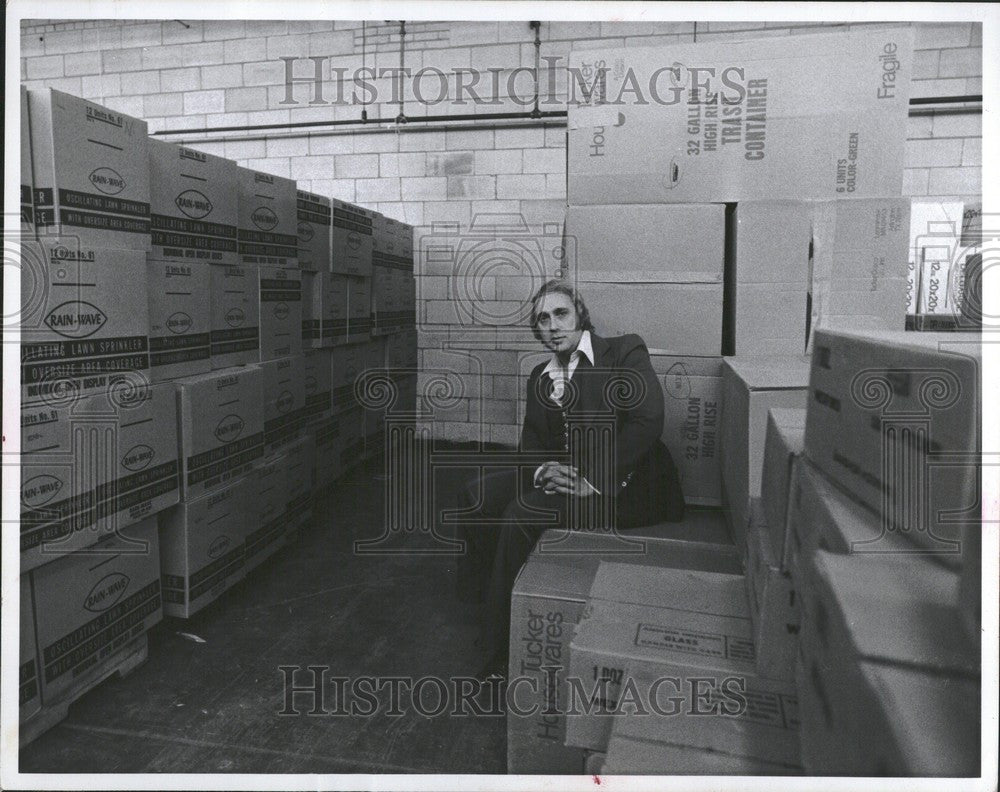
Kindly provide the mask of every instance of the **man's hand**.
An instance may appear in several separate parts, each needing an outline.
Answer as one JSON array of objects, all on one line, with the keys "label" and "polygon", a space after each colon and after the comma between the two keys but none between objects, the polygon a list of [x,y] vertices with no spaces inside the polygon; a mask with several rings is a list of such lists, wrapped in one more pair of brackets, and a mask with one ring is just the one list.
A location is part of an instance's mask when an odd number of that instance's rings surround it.
[{"label": "man's hand", "polygon": [[546,462],[537,471],[536,482],[547,494],[567,494],[579,497],[585,497],[593,495],[597,492],[574,467],[554,462]]}]

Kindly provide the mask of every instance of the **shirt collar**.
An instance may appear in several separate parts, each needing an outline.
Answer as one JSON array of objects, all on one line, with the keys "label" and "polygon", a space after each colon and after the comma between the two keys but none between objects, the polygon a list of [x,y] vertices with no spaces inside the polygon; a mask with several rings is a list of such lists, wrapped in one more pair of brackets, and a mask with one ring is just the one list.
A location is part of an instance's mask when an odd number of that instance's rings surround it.
[{"label": "shirt collar", "polygon": [[[591,334],[589,330],[585,330],[582,334],[577,348],[573,354],[579,353],[586,357],[593,367],[595,363]],[[554,353],[542,373],[551,375],[560,371],[561,366],[556,355]]]}]

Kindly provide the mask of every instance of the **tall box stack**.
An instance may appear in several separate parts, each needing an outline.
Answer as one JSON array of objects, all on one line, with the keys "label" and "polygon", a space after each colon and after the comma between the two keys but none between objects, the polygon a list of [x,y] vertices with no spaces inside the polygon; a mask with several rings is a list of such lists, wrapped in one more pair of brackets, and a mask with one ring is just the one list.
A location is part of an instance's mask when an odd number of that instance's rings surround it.
[{"label": "tall box stack", "polygon": [[954,566],[959,565],[962,527],[980,524],[979,454],[980,410],[979,378],[981,353],[977,338],[951,334],[870,331],[864,334],[820,329],[817,333],[809,383],[809,407],[805,439],[806,454],[819,469],[880,517],[887,531],[898,532],[937,561]]},{"label": "tall box stack", "polygon": [[372,278],[371,301],[372,335],[383,335],[392,331],[395,314],[399,309],[399,284],[396,275],[396,264],[395,257],[397,237],[391,224],[397,222],[377,212],[373,218],[372,231]]},{"label": "tall box stack", "polygon": [[313,465],[309,478],[317,488],[331,485],[340,472],[339,419],[335,412],[332,397],[332,350],[319,349],[304,354],[304,385],[305,405],[303,415],[303,433],[312,439],[314,444]]},{"label": "tall box stack", "polygon": [[311,347],[316,348],[326,348],[347,343],[349,339],[349,289],[353,278],[323,271],[315,274],[313,293]]},{"label": "tall box stack", "polygon": [[296,233],[298,222],[296,183],[290,179],[239,167],[237,171],[237,223],[239,264],[268,268],[298,268],[298,239]]},{"label": "tall box stack", "polygon": [[366,346],[358,344],[331,348],[331,396],[333,413],[337,418],[338,445],[340,450],[341,471],[353,469],[363,458],[364,444],[364,412],[356,392],[359,377],[366,368]]},{"label": "tall box stack", "polygon": [[296,191],[297,203],[297,221],[296,234],[298,242],[297,257],[300,269],[314,271],[327,271],[330,261],[332,204],[329,198],[300,189]]},{"label": "tall box stack", "polygon": [[400,308],[401,312],[399,323],[403,329],[414,328],[416,324],[416,294],[414,270],[414,226],[406,223],[399,223],[401,267],[400,275],[401,289]]},{"label": "tall box stack", "polygon": [[567,262],[566,276],[582,292],[600,333],[607,336],[638,332],[650,348],[676,355],[719,355],[722,351],[723,276],[724,268],[725,207],[720,204],[667,205],[661,204],[568,206],[565,233],[573,240],[577,254]]},{"label": "tall box stack", "polygon": [[347,341],[351,343],[363,343],[368,342],[371,336],[372,323],[371,316],[371,298],[372,278],[351,276],[346,278],[348,298]]},{"label": "tall box stack", "polygon": [[237,203],[234,199],[237,187],[237,166],[229,160],[153,139],[149,143],[151,202],[152,247],[147,259],[153,376],[158,379],[169,379],[197,374],[211,369],[210,348],[213,267],[231,267],[237,264]]},{"label": "tall box stack", "polygon": [[722,506],[721,438],[723,405],[721,357],[683,357],[654,354],[650,358],[664,392],[664,426],[661,438],[666,446],[677,469],[685,502],[690,505]]},{"label": "tall box stack", "polygon": [[746,545],[745,535],[750,499],[761,495],[761,477],[769,409],[776,407],[802,408],[806,405],[809,380],[809,360],[802,356],[782,357],[742,357],[726,358],[723,368],[723,400],[725,407],[722,418],[721,447],[723,489],[728,507],[734,542],[742,550]]},{"label": "tall box stack", "polygon": [[38,237],[65,236],[67,243],[84,247],[148,250],[150,246],[150,189],[147,126],[145,122],[53,89],[28,91],[35,220]]},{"label": "tall box stack", "polygon": [[381,454],[385,439],[385,420],[391,402],[385,402],[381,397],[387,388],[392,389],[391,375],[385,368],[385,359],[387,338],[372,338],[364,347],[363,377],[360,387],[354,392],[364,400],[363,409],[364,457],[369,459]]},{"label": "tall box stack", "polygon": [[[901,194],[914,30],[901,28],[796,37],[794,48],[781,38],[672,45],[668,48],[625,48],[573,51],[569,64],[579,75],[589,75],[588,106],[570,106],[568,130],[568,193],[570,205],[729,202],[778,198],[821,199],[897,196]],[[660,94],[630,101],[633,86],[664,85]],[[599,68],[605,69],[600,80],[594,78]]]}]

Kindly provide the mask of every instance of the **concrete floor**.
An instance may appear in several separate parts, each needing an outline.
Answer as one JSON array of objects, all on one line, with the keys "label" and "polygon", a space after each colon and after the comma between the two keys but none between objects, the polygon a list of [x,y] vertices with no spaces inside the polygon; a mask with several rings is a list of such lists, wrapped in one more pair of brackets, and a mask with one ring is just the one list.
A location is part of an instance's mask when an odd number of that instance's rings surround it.
[{"label": "concrete floor", "polygon": [[[328,666],[332,675],[458,676],[475,674],[485,660],[473,644],[476,634],[474,608],[453,598],[447,560],[424,555],[360,556],[353,553],[353,541],[381,535],[384,481],[376,476],[379,466],[374,463],[343,480],[315,506],[313,525],[298,540],[190,621],[167,619],[150,633],[149,660],[126,679],[112,678],[71,706],[68,718],[21,752],[20,771],[56,773],[216,773],[406,773],[411,772],[504,773],[506,742],[504,717],[425,717],[407,707],[406,715],[361,717],[305,714],[312,702],[297,697],[301,715],[278,715],[285,703],[284,677],[278,666]],[[336,700],[328,690],[326,708],[335,709]],[[450,486],[446,481],[439,493],[447,500]],[[184,637],[182,631],[202,638],[203,644]]]}]

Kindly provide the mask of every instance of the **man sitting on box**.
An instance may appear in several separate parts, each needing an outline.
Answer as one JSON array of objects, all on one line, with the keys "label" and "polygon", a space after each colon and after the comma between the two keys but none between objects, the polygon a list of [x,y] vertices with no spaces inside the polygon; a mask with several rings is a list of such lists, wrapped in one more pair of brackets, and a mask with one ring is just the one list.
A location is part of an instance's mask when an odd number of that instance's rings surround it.
[{"label": "man sitting on box", "polygon": [[[611,531],[682,519],[684,502],[675,465],[661,439],[664,416],[663,393],[643,341],[637,334],[605,339],[595,334],[584,300],[564,281],[555,280],[545,283],[532,299],[531,331],[553,355],[548,362],[537,365],[529,376],[520,451],[533,460],[519,469],[491,472],[475,478],[465,492],[467,515],[484,521],[464,528],[468,551],[460,565],[460,583],[485,603],[482,641],[490,658],[481,676],[504,673],[506,668],[511,589],[518,572],[545,529]],[[501,524],[495,533],[485,521],[499,518]]]}]

